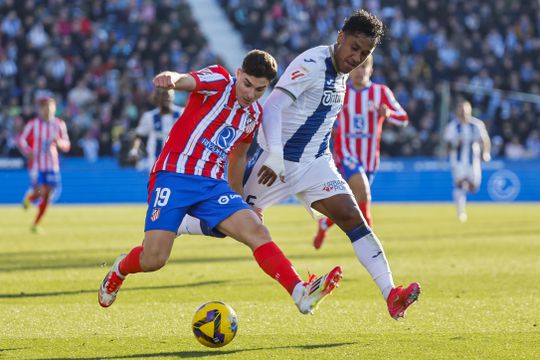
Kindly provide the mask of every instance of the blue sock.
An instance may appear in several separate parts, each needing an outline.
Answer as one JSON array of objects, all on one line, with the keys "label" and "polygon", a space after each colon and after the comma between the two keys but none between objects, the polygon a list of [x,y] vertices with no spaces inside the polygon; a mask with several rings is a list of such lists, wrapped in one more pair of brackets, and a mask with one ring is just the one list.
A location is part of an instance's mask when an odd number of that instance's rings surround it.
[{"label": "blue sock", "polygon": [[353,243],[367,235],[371,233],[372,233],[372,231],[370,227],[366,225],[359,225],[359,226],[345,233],[348,236],[351,241],[351,243]]}]

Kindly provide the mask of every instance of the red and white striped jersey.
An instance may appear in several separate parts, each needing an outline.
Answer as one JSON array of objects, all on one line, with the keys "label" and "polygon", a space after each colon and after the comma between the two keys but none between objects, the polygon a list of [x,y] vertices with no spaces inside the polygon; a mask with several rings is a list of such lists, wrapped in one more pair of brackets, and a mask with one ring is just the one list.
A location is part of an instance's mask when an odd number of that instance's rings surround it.
[{"label": "red and white striped jersey", "polygon": [[196,82],[196,87],[192,92],[189,98],[184,111],[172,128],[165,145],[153,168],[152,173],[164,170],[174,172],[203,176],[218,179],[224,179],[224,165],[228,155],[238,142],[251,142],[255,131],[259,125],[262,118],[262,106],[257,102],[246,108],[241,107],[236,98],[235,79],[221,66],[216,65],[191,73]]},{"label": "red and white striped jersey", "polygon": [[385,118],[378,115],[378,109],[385,104],[390,110],[390,116],[388,120],[398,125],[406,125],[408,121],[408,115],[396,100],[390,89],[384,85],[370,82],[367,86],[360,90],[356,89],[348,82],[343,108],[337,119],[334,146],[334,157],[337,162],[360,162],[366,172],[372,172],[377,170],[379,163],[380,143],[382,128]]},{"label": "red and white striped jersey", "polygon": [[58,148],[64,152],[69,151],[71,145],[69,139],[65,122],[58,118],[54,118],[50,121],[46,121],[39,118],[34,118],[27,123],[17,140],[17,144],[21,151],[25,156],[32,155],[32,158],[28,162],[29,171],[59,171],[59,165]]}]

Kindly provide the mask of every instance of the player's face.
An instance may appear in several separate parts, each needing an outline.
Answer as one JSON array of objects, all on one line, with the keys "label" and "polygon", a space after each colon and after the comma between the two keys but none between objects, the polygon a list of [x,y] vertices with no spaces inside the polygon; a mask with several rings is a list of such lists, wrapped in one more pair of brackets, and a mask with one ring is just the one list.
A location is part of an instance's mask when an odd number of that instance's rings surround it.
[{"label": "player's face", "polygon": [[466,101],[458,104],[456,112],[457,117],[462,121],[466,121],[471,117],[472,113],[472,108],[470,103]]},{"label": "player's face", "polygon": [[373,72],[373,62],[372,57],[370,57],[360,65],[353,70],[350,74],[350,78],[354,86],[358,88],[365,87],[368,83]]},{"label": "player's face", "polygon": [[173,102],[174,92],[173,90],[162,90],[160,89],[156,94],[158,105],[161,108],[169,108],[171,107]]},{"label": "player's face", "polygon": [[236,73],[237,78],[236,85],[236,96],[239,104],[243,107],[248,107],[262,96],[268,87],[270,83],[269,79],[256,77],[248,74],[239,68]]},{"label": "player's face", "polygon": [[54,100],[48,99],[50,100],[45,100],[40,102],[39,105],[39,111],[40,117],[44,120],[50,120],[55,116],[56,110],[56,104]]},{"label": "player's face", "polygon": [[362,34],[349,34],[340,32],[337,39],[337,43],[335,53],[336,66],[341,73],[348,73],[350,72],[364,62],[372,53],[376,46],[374,40]]}]

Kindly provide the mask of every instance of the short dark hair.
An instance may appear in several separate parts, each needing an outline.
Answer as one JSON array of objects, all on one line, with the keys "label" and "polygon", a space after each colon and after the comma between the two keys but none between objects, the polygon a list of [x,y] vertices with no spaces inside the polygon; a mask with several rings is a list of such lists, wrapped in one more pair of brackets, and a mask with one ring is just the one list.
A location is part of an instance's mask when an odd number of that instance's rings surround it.
[{"label": "short dark hair", "polygon": [[363,9],[355,11],[350,17],[346,18],[343,25],[341,29],[342,32],[350,34],[363,34],[374,40],[375,44],[379,44],[384,35],[385,31],[384,25],[380,19],[374,15]]},{"label": "short dark hair", "polygon": [[276,77],[277,73],[277,63],[275,59],[272,55],[267,52],[260,50],[255,49],[249,52],[245,57],[243,61],[242,66],[243,71],[249,75],[260,78],[265,78],[271,81]]}]

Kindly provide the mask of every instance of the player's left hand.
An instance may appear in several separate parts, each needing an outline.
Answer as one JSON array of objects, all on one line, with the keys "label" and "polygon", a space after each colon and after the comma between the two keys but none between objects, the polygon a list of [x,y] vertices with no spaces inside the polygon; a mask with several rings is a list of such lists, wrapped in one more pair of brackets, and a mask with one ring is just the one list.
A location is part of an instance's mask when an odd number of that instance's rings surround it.
[{"label": "player's left hand", "polygon": [[264,165],[263,165],[259,171],[257,175],[259,180],[258,183],[261,184],[265,185],[270,186],[274,183],[277,178],[277,174],[270,168]]},{"label": "player's left hand", "polygon": [[180,79],[181,75],[180,73],[169,71],[165,71],[160,73],[154,77],[153,82],[154,86],[161,88],[170,89],[174,89],[175,87],[176,82]]},{"label": "player's left hand", "polygon": [[391,111],[386,104],[382,104],[377,110],[379,116],[385,118],[383,119],[388,119],[391,115]]},{"label": "player's left hand", "polygon": [[259,180],[258,183],[264,185],[271,186],[275,181],[279,177],[282,182],[285,182],[285,167],[282,152],[269,152],[268,156],[263,165],[259,171],[257,175]]},{"label": "player's left hand", "polygon": [[482,158],[484,162],[489,162],[491,159],[491,155],[489,153],[485,152],[482,154]]}]

